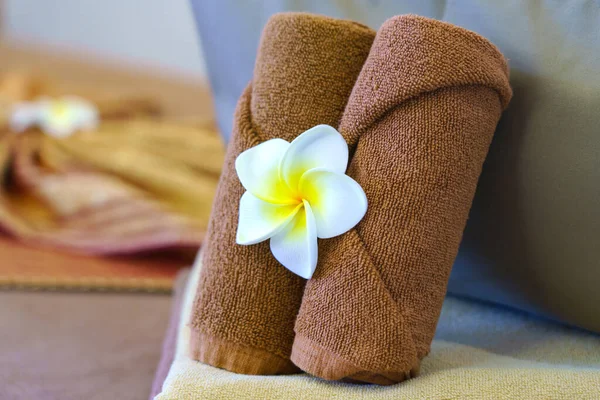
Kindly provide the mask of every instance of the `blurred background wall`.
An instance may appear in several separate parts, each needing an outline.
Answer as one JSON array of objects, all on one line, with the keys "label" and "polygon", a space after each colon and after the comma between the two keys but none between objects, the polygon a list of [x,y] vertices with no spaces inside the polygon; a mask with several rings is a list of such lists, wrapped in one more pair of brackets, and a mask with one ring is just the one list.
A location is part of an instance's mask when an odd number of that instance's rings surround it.
[{"label": "blurred background wall", "polygon": [[38,46],[45,46],[70,52],[88,54],[110,61],[155,69],[161,69],[176,74],[203,79],[205,75],[204,63],[201,54],[199,41],[188,0],[0,0],[2,7],[2,38],[9,43],[23,43]]}]

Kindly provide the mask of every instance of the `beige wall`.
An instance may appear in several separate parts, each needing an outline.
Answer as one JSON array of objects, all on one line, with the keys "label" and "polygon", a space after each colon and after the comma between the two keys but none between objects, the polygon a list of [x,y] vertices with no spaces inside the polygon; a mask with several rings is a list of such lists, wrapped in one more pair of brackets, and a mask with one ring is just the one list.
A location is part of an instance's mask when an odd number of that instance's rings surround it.
[{"label": "beige wall", "polygon": [[4,6],[2,12],[2,33],[5,40],[16,42],[24,42],[55,47],[77,52],[89,52],[111,60],[156,68],[164,68],[176,73],[194,76],[204,76],[204,68],[190,5],[187,0],[3,0]]}]

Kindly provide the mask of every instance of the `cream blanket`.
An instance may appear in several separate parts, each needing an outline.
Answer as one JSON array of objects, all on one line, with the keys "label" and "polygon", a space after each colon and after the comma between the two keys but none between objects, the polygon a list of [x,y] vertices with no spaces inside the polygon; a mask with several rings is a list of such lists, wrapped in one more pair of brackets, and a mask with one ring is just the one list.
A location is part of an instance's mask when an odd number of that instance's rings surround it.
[{"label": "cream blanket", "polygon": [[235,374],[195,362],[188,357],[189,328],[188,324],[201,266],[197,264],[193,269],[186,291],[178,334],[176,355],[158,400],[177,399],[301,399],[313,400],[322,399],[462,399],[570,399],[600,399],[600,337],[595,335],[539,320],[523,314],[450,297],[446,299],[430,355],[423,362],[420,377],[394,386],[380,387],[329,382],[305,375],[283,376],[248,376]]}]

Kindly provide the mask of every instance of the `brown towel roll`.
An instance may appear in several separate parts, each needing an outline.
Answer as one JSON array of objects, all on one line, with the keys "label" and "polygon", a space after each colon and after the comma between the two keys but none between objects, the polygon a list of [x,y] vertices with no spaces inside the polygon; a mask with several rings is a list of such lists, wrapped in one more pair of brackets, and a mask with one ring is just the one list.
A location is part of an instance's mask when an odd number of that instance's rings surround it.
[{"label": "brown towel roll", "polygon": [[406,15],[390,19],[380,28],[368,58],[354,88],[339,129],[355,150],[348,172],[365,190],[369,204],[366,216],[354,229],[341,236],[320,242],[319,264],[313,277],[307,284],[295,328],[296,334],[291,360],[306,372],[328,379],[342,379],[388,384],[399,382],[417,373],[421,360],[429,351],[446,290],[447,281],[462,235],[482,165],[497,123],[512,94],[509,86],[507,63],[497,48],[477,34],[449,24],[416,16]]},{"label": "brown towel roll", "polygon": [[265,28],[259,48],[253,80],[239,101],[235,119],[235,126],[213,207],[203,258],[203,268],[191,321],[192,331],[191,346],[193,358],[208,364],[240,373],[253,374],[275,374],[296,372],[297,368],[289,360],[294,337],[293,326],[301,301],[305,280],[293,274],[275,260],[269,249],[269,241],[250,246],[236,245],[235,238],[238,220],[238,205],[244,190],[234,169],[234,161],[241,152],[271,138],[281,138],[290,141],[307,129],[319,124],[338,125],[357,77],[366,58],[375,35],[371,29],[355,23],[299,13],[272,16]]}]

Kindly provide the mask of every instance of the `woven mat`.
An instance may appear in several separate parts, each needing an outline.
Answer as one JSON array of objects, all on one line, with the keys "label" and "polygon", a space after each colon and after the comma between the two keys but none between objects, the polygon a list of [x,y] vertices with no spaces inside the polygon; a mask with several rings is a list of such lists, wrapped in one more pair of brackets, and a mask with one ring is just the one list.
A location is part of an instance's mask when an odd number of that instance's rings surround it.
[{"label": "woven mat", "polygon": [[174,252],[133,257],[96,257],[65,253],[50,249],[30,247],[7,237],[0,237],[0,289],[95,291],[160,292],[171,292],[178,269],[190,264],[194,255]]}]

